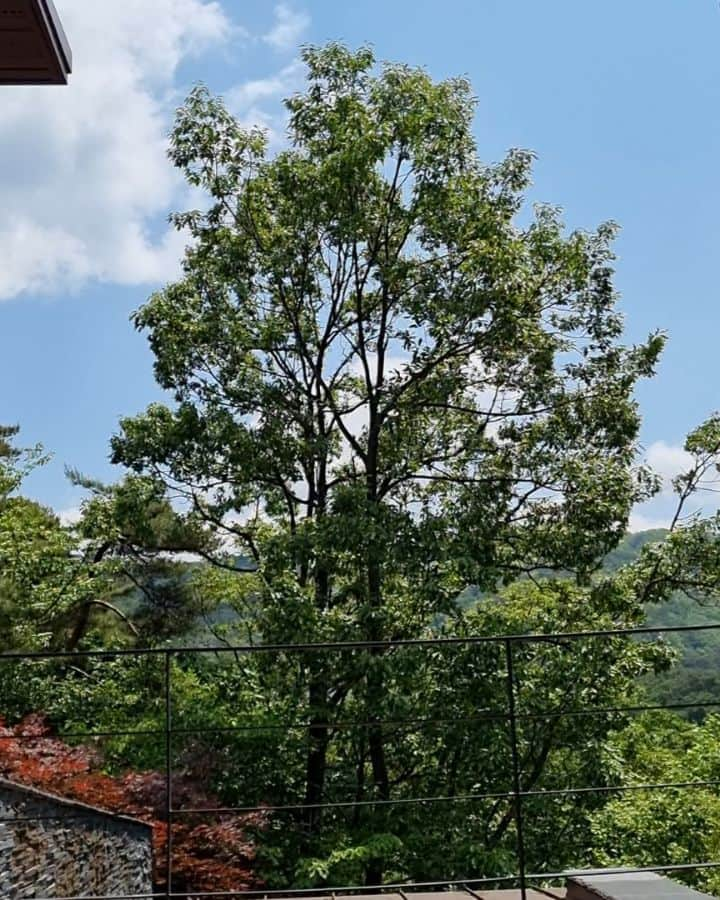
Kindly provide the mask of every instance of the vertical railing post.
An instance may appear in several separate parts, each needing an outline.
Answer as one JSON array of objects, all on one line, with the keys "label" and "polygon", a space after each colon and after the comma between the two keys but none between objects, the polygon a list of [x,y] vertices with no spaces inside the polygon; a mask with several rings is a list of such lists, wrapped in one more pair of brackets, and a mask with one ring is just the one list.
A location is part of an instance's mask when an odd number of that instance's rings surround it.
[{"label": "vertical railing post", "polygon": [[165,746],[166,804],[165,802],[166,824],[166,898],[171,898],[172,894],[172,806],[173,802],[172,795],[172,707],[171,678],[171,650],[167,648],[164,655],[165,667]]},{"label": "vertical railing post", "polygon": [[523,824],[522,793],[522,786],[518,744],[515,692],[515,681],[513,660],[512,639],[506,637],[505,642],[507,693],[513,777],[513,798],[516,827],[518,865],[520,880],[520,887],[522,900],[526,900],[526,866]]}]

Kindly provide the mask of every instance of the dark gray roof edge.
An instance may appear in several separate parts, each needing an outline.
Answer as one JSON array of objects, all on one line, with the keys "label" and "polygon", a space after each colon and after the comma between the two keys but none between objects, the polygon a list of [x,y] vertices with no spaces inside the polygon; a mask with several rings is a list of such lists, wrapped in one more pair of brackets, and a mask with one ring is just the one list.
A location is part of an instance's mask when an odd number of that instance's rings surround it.
[{"label": "dark gray roof edge", "polygon": [[658,872],[639,872],[630,869],[626,870],[614,870],[604,874],[599,872],[587,875],[576,874],[567,879],[568,897],[572,897],[576,885],[588,894],[593,895],[601,900],[639,900],[643,895],[643,891],[665,900],[713,900],[712,896],[682,883],[674,881]]},{"label": "dark gray roof edge", "polygon": [[58,52],[62,59],[65,77],[72,73],[72,54],[69,42],[53,0],[35,0],[41,16],[45,19],[51,36]]},{"label": "dark gray roof edge", "polygon": [[145,821],[127,815],[114,813],[110,811],[44,791],[34,787],[28,786],[20,782],[11,781],[0,777],[0,793],[4,790],[26,794],[31,797],[54,803],[69,808],[130,824],[144,828],[152,832],[152,826]]}]

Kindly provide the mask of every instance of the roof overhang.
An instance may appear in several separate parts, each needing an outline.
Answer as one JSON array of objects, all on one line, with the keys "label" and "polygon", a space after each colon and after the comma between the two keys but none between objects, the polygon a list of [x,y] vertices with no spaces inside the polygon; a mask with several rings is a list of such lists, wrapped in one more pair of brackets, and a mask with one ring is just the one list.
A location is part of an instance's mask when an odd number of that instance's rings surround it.
[{"label": "roof overhang", "polygon": [[67,84],[68,77],[72,70],[72,55],[57,12],[52,0],[0,0],[0,85],[30,85]]}]

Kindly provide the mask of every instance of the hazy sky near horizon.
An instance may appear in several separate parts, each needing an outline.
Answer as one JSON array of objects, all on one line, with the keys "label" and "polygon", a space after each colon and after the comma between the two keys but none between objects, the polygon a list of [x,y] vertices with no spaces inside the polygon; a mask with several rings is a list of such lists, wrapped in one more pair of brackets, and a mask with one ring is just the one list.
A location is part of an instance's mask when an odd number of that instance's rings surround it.
[{"label": "hazy sky near horizon", "polygon": [[[183,242],[166,224],[167,214],[188,202],[185,188],[165,158],[166,136],[174,110],[197,80],[220,93],[243,121],[261,123],[281,138],[283,126],[282,98],[302,85],[298,45],[340,39],[352,46],[371,43],[379,58],[426,66],[433,76],[468,75],[479,100],[476,131],[481,157],[496,161],[511,147],[531,148],[538,156],[531,198],[563,206],[568,227],[591,227],[608,218],[619,222],[617,277],[629,340],[639,340],[656,327],[667,331],[670,340],[657,377],[640,388],[644,457],[668,479],[683,465],[683,434],[720,406],[718,368],[720,219],[720,7],[715,0],[609,0],[602,5],[566,0],[445,0],[368,0],[346,3],[324,0],[276,4],[235,0],[55,0],[73,48],[75,72],[68,88],[5,88],[0,91],[0,423],[20,423],[25,443],[43,442],[54,461],[31,478],[28,492],[63,513],[75,508],[80,497],[63,476],[66,465],[107,480],[121,474],[108,465],[108,441],[122,415],[134,414],[159,397],[144,336],[135,333],[128,318],[152,291],[176,275]],[[632,518],[635,529],[664,523],[672,505],[666,492]]]}]

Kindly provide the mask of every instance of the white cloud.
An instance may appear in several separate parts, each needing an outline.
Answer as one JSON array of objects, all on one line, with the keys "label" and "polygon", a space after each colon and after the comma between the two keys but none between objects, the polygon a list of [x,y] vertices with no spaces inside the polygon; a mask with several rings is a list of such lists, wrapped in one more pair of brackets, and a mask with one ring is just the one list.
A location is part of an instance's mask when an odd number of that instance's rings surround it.
[{"label": "white cloud", "polygon": [[[253,36],[230,21],[219,0],[130,0],[121,3],[60,0],[58,7],[73,50],[75,71],[67,88],[13,88],[0,91],[0,142],[3,164],[0,174],[0,245],[4,251],[0,273],[0,301],[26,294],[74,289],[93,281],[130,285],[152,285],[177,276],[185,238],[165,225],[168,211],[198,204],[166,158],[167,134],[179,95],[178,70],[184,62],[234,42],[263,42],[279,51],[295,45],[310,18],[283,2],[275,8],[274,26],[265,34]],[[265,126],[275,147],[283,143],[285,116],[278,101],[301,86],[302,66],[296,60],[271,76],[241,84],[228,93],[228,104],[245,125]]]},{"label": "white cloud", "polygon": [[0,300],[26,293],[72,288],[94,279],[124,284],[150,283],[165,280],[177,272],[183,238],[164,226],[153,233],[152,224],[164,218],[184,189],[166,158],[166,136],[172,108],[176,74],[181,62],[227,40],[235,32],[219,3],[206,0],[124,0],[123,4],[82,0],[63,0],[59,8],[73,48],[75,71],[67,88],[6,88],[0,95],[0,144],[4,163],[0,172],[0,245],[3,249],[3,263],[0,269]]},{"label": "white cloud", "polygon": [[62,525],[67,527],[78,524],[82,517],[82,510],[80,506],[75,506],[57,512],[57,515]]},{"label": "white cloud", "polygon": [[[677,508],[678,498],[673,489],[672,482],[675,477],[688,469],[693,461],[693,457],[680,446],[669,444],[661,440],[650,444],[643,459],[662,480],[661,492],[649,501],[636,507],[631,514],[629,527],[632,532],[656,528],[668,528]],[[720,495],[717,491],[717,484],[710,479],[687,503],[683,510],[683,518],[696,514],[710,515],[717,511],[720,504]]]},{"label": "white cloud", "polygon": [[280,51],[292,49],[298,44],[302,35],[310,24],[309,16],[303,12],[295,10],[286,3],[279,3],[274,10],[274,24],[268,33],[263,36],[263,41],[275,49]]},{"label": "white cloud", "polygon": [[668,495],[673,493],[672,480],[691,466],[693,457],[681,447],[668,444],[663,441],[656,441],[649,446],[645,455],[647,464],[662,478],[663,493]]},{"label": "white cloud", "polygon": [[[668,528],[671,520],[671,513],[663,515],[658,510],[656,515],[640,512],[638,508],[631,513],[628,527],[630,532],[638,532],[663,528]],[[641,508],[645,508],[653,504],[645,504]]]},{"label": "white cloud", "polygon": [[300,60],[295,60],[278,72],[264,79],[251,80],[232,89],[226,96],[226,101],[231,108],[245,114],[262,101],[281,99],[299,87],[302,81],[304,68]]},{"label": "white cloud", "polygon": [[692,457],[680,446],[673,445],[661,440],[648,445],[643,461],[661,478],[661,490],[657,495],[647,502],[635,507],[630,516],[629,531],[636,532],[659,528],[669,528],[678,502],[672,487],[672,480],[691,465]]},{"label": "white cloud", "polygon": [[[231,89],[225,96],[226,105],[246,128],[253,125],[262,127],[267,133],[271,148],[277,149],[283,146],[287,115],[279,102],[299,90],[303,82],[305,69],[301,61],[296,59],[277,72],[265,78],[250,80]],[[262,104],[271,104],[274,108],[273,113],[264,108]]]}]

